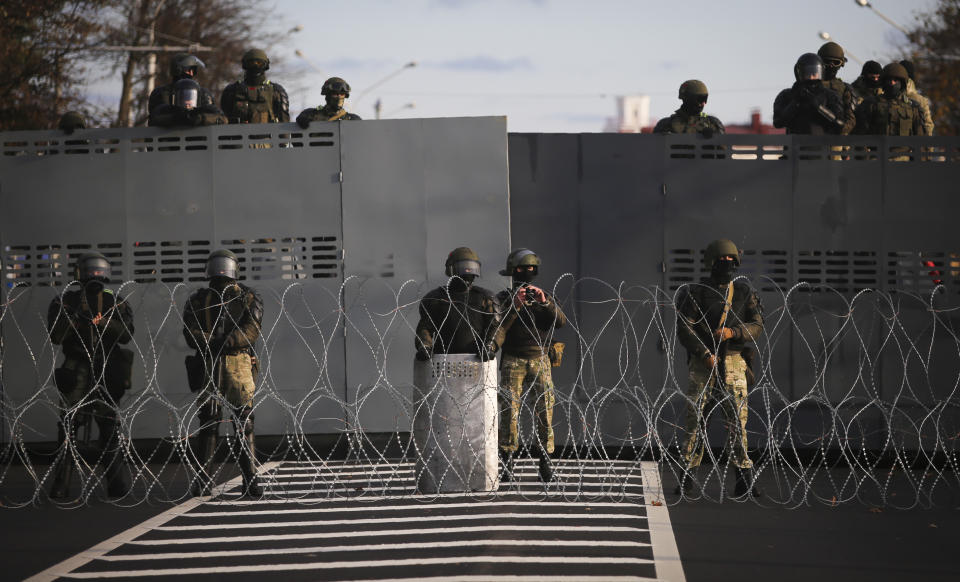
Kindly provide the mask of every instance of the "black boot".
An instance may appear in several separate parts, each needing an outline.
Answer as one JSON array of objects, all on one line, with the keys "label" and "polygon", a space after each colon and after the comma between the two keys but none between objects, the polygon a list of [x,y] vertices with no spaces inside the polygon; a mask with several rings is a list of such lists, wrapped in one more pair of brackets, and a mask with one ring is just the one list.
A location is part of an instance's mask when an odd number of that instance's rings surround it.
[{"label": "black boot", "polygon": [[59,449],[57,455],[53,472],[54,478],[49,494],[51,499],[62,500],[68,498],[70,482],[73,473],[74,465],[70,452],[66,437],[66,433],[62,422],[58,424],[58,435]]},{"label": "black boot", "polygon": [[131,489],[131,484],[128,476],[124,470],[124,466],[119,425],[116,419],[106,419],[100,423],[100,440],[102,449],[101,456],[101,462],[104,467],[104,476],[107,486],[107,493],[109,497],[115,498],[127,496]]},{"label": "black boot", "polygon": [[238,431],[238,436],[242,435],[238,453],[239,457],[238,462],[243,481],[242,495],[249,497],[263,497],[263,491],[258,480],[256,468],[256,455],[254,431],[254,416],[252,411],[248,406],[240,410],[239,422],[243,432]]},{"label": "black boot", "polygon": [[500,453],[501,468],[499,477],[501,482],[512,482],[516,480],[514,472],[515,463],[514,452],[501,450]]},{"label": "black boot", "polygon": [[555,476],[553,470],[553,466],[549,454],[541,449],[539,457],[539,476],[541,481],[546,482],[550,482],[555,481]]},{"label": "black boot", "polygon": [[210,496],[213,484],[213,480],[209,470],[214,458],[218,443],[218,426],[202,427],[197,437],[196,461],[192,461],[195,473],[191,488],[191,493],[193,497]]},{"label": "black boot", "polygon": [[764,494],[756,484],[752,468],[737,468],[736,481],[734,491],[734,497],[742,497],[749,493],[753,498],[759,498]]},{"label": "black boot", "polygon": [[675,495],[693,495],[696,491],[696,484],[691,469],[686,469],[681,477],[680,482],[676,487],[674,491]]}]

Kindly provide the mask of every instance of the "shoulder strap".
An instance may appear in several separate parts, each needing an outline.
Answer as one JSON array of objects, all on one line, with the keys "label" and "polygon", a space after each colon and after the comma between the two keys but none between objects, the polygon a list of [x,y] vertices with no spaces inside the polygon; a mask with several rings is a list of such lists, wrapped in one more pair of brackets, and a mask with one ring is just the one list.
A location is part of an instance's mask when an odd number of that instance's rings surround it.
[{"label": "shoulder strap", "polygon": [[733,281],[729,282],[723,311],[719,326],[721,330],[724,328],[732,303],[733,296],[734,292],[734,286]]},{"label": "shoulder strap", "polygon": [[338,120],[344,117],[347,113],[346,109],[341,109],[339,112],[329,118],[328,121],[333,121]]},{"label": "shoulder strap", "polygon": [[208,288],[207,289],[205,294],[204,307],[205,327],[204,331],[208,332],[212,331],[212,316],[210,311],[210,307],[212,302],[213,291]]}]

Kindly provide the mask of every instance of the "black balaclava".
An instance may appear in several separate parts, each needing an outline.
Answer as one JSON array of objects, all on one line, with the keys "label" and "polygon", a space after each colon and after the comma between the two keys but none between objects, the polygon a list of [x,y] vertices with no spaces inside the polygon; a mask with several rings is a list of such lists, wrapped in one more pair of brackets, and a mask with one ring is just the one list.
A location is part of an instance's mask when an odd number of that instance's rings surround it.
[{"label": "black balaclava", "polygon": [[882,80],[883,96],[889,99],[896,99],[904,92],[904,84],[902,80],[894,78],[887,78]]},{"label": "black balaclava", "polygon": [[680,109],[687,114],[695,116],[699,116],[702,112],[707,101],[707,95],[700,96],[691,96],[683,100]]},{"label": "black balaclava", "polygon": [[476,277],[475,275],[461,275],[457,276],[453,276],[449,279],[448,286],[449,291],[458,293],[467,291],[474,281]]},{"label": "black balaclava", "polygon": [[532,283],[535,278],[537,274],[536,270],[530,271],[524,269],[517,273],[516,269],[512,275],[513,286],[516,287],[526,284]]},{"label": "black balaclava", "polygon": [[719,259],[714,262],[711,271],[711,278],[717,283],[726,285],[732,280],[738,268],[736,260],[725,261]]}]

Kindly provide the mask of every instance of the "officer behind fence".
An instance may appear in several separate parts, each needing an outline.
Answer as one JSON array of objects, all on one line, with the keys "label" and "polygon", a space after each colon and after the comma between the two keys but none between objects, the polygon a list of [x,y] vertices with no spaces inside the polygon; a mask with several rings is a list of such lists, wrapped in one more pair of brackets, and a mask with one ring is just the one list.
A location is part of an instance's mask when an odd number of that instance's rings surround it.
[{"label": "officer behind fence", "polygon": [[321,91],[326,100],[325,106],[307,109],[299,114],[296,121],[299,126],[306,129],[312,121],[361,120],[360,116],[346,111],[343,106],[346,98],[350,96],[351,88],[346,81],[338,77],[331,77],[324,82]]},{"label": "officer behind fence", "polygon": [[[148,110],[151,115],[160,105],[174,105],[174,86],[178,80],[191,79],[199,82],[199,73],[205,66],[202,61],[193,55],[182,53],[173,56],[170,61],[170,70],[171,80],[169,84],[160,86],[154,89],[149,97]],[[201,87],[198,96],[198,107],[215,106],[215,102],[211,93]]]},{"label": "officer behind fence", "polygon": [[728,453],[737,470],[735,496],[744,496],[748,491],[755,497],[762,495],[755,484],[748,449],[746,427],[748,415],[748,375],[753,374],[741,354],[763,332],[762,308],[758,297],[746,281],[732,281],[740,262],[740,253],[732,240],[720,239],[710,243],[704,254],[705,267],[711,272],[708,280],[698,285],[691,285],[678,299],[677,337],[688,354],[689,381],[685,428],[687,439],[682,450],[687,469],[677,491],[692,492],[694,483],[690,470],[700,465],[707,438],[707,423],[717,407],[721,410],[728,429]]},{"label": "officer behind fence", "polygon": [[55,499],[67,498],[77,453],[76,449],[78,428],[89,423],[91,416],[97,425],[101,450],[99,460],[103,467],[109,497],[123,497],[131,490],[129,480],[123,469],[122,440],[116,404],[131,384],[133,352],[119,347],[131,341],[134,331],[132,310],[124,299],[105,286],[110,276],[110,263],[103,254],[83,254],[76,262],[75,277],[79,282],[79,288],[71,288],[51,301],[48,312],[48,329],[52,343],[63,347],[64,363],[55,370],[55,380],[61,395],[63,410],[58,428],[59,449],[54,466],[54,479],[50,494]]},{"label": "officer behind fence", "polygon": [[419,307],[420,318],[416,328],[416,358],[421,361],[429,360],[434,354],[475,354],[485,361],[493,359],[497,350],[496,333],[500,325],[500,316],[495,296],[491,291],[474,284],[475,279],[480,276],[480,260],[476,253],[468,247],[459,247],[450,252],[445,262],[445,273],[449,278],[448,283],[429,292],[422,298]]},{"label": "officer behind fence", "polygon": [[864,63],[861,74],[851,85],[858,95],[858,104],[871,95],[878,96],[882,94],[882,89],[880,79],[882,72],[882,66],[877,61],[869,60]]},{"label": "officer behind fence", "polygon": [[227,124],[227,119],[215,104],[201,105],[203,90],[196,81],[189,79],[182,79],[174,83],[173,92],[174,98],[172,104],[161,104],[151,111],[148,122],[149,126],[170,127],[189,127]]},{"label": "officer behind fence", "polygon": [[264,302],[254,290],[238,282],[238,261],[235,254],[227,250],[219,250],[209,256],[206,267],[209,286],[196,291],[189,297],[184,310],[184,335],[189,346],[198,351],[186,360],[188,379],[191,390],[198,393],[198,418],[200,425],[194,462],[197,475],[192,485],[192,493],[196,496],[209,494],[212,480],[209,470],[217,449],[221,412],[221,402],[226,401],[233,419],[236,444],[229,448],[236,456],[243,481],[243,494],[257,497],[263,495],[256,474],[253,404],[257,363],[253,346],[260,336]]},{"label": "officer behind fence", "polygon": [[830,41],[821,46],[817,53],[824,65],[822,80],[823,85],[838,94],[841,98],[842,108],[842,127],[840,133],[845,136],[853,131],[856,121],[854,110],[857,103],[857,96],[852,87],[838,77],[839,69],[843,67],[847,61],[842,47],[837,43]]},{"label": "officer behind fence", "polygon": [[787,134],[832,135],[839,134],[843,131],[845,120],[845,111],[841,96],[822,83],[824,67],[819,55],[805,52],[798,60],[794,68],[795,82],[791,88],[785,89],[778,94],[774,103],[773,123],[776,128],[786,128]]},{"label": "officer behind fence", "polygon": [[856,109],[857,123],[855,133],[870,135],[890,135],[901,136],[924,135],[923,116],[919,106],[907,96],[905,91],[909,78],[906,69],[897,62],[884,67],[881,77],[882,92],[880,96],[873,95],[866,97]]},{"label": "officer behind fence", "polygon": [[720,120],[715,117],[708,115],[703,111],[708,98],[708,91],[706,85],[700,80],[688,80],[681,84],[679,91],[679,98],[682,102],[681,107],[670,117],[659,120],[652,132],[659,134],[689,134],[696,133],[707,137],[724,134],[725,129]]},{"label": "officer behind fence", "polygon": [[898,63],[902,65],[907,72],[909,77],[906,85],[905,92],[908,98],[915,102],[920,110],[924,129],[923,135],[932,136],[935,126],[932,117],[930,106],[930,101],[927,97],[920,93],[916,85],[915,72],[915,67],[912,61],[908,60],[902,60]]},{"label": "officer behind fence", "polygon": [[551,352],[554,330],[565,325],[567,319],[551,294],[531,284],[538,273],[540,259],[532,250],[521,248],[511,252],[507,258],[506,268],[499,274],[512,277],[512,288],[501,292],[496,296],[504,318],[497,338],[502,347],[501,374],[499,443],[501,454],[501,480],[514,481],[514,458],[519,446],[518,422],[525,389],[534,389],[537,436],[536,451],[539,457],[539,473],[541,480],[548,482],[554,479],[549,455],[554,452],[554,435],[552,420],[555,396],[551,370]]},{"label": "officer behind fence", "polygon": [[244,53],[241,63],[244,71],[244,78],[229,85],[223,90],[220,103],[221,108],[231,123],[273,123],[290,121],[288,95],[283,87],[266,79],[265,73],[269,68],[270,60],[262,49],[250,49]]},{"label": "officer behind fence", "polygon": [[66,133],[68,136],[78,129],[86,129],[87,125],[86,120],[82,113],[75,111],[66,111],[61,117],[58,122],[58,128]]}]

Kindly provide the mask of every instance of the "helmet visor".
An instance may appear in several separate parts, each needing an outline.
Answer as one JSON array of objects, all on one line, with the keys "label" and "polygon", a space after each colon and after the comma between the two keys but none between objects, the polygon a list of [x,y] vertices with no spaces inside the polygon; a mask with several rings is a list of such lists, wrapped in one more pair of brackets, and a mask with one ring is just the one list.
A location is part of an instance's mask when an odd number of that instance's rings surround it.
[{"label": "helmet visor", "polygon": [[451,275],[459,276],[461,277],[470,275],[475,276],[480,276],[480,264],[478,261],[470,260],[458,260],[453,263],[450,270]]},{"label": "helmet visor", "polygon": [[808,61],[806,62],[802,62],[797,65],[798,80],[802,81],[811,80],[821,80],[823,76],[823,66],[821,62],[813,61]]},{"label": "helmet visor", "polygon": [[346,83],[341,81],[334,81],[327,84],[327,94],[346,94],[350,91]]},{"label": "helmet visor", "polygon": [[110,263],[105,259],[97,257],[91,257],[83,260],[78,267],[78,278],[82,281],[94,279],[108,280],[110,276]]},{"label": "helmet visor", "polygon": [[206,274],[208,278],[217,277],[226,277],[232,279],[237,279],[237,262],[230,257],[224,256],[215,256],[208,260],[206,268]]},{"label": "helmet visor", "polygon": [[186,109],[196,109],[198,102],[199,91],[194,87],[185,87],[178,90],[175,99],[175,104]]}]

